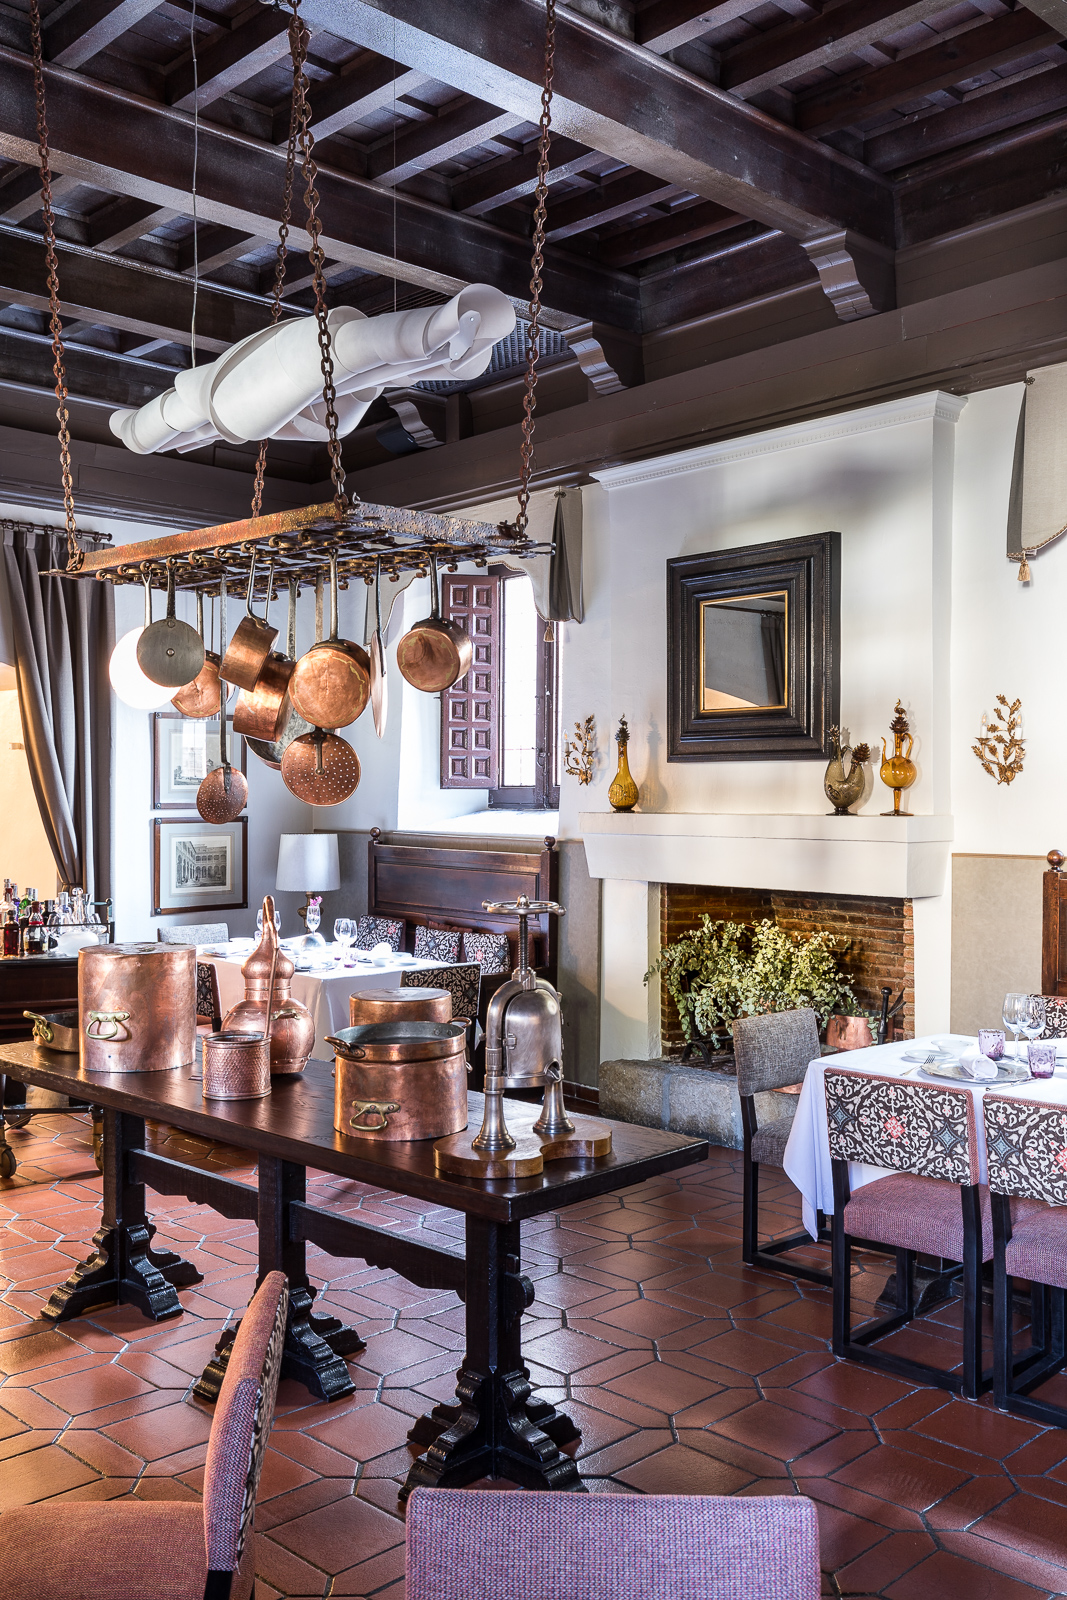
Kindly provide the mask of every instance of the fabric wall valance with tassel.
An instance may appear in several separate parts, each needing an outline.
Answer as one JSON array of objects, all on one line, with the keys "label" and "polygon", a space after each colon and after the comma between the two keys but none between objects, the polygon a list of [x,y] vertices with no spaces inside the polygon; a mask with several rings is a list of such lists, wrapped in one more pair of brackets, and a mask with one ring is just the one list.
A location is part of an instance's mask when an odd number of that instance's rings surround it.
[{"label": "fabric wall valance with tassel", "polygon": [[1042,368],[1029,375],[1018,424],[1007,523],[1007,558],[1019,564],[1019,581],[1030,581],[1030,559],[1067,532],[1067,364]]}]

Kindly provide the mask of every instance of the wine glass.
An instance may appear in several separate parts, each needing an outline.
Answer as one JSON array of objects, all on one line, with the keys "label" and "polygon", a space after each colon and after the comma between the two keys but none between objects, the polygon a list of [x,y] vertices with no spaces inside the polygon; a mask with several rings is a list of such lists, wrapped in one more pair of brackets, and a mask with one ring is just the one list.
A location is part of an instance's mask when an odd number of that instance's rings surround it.
[{"label": "wine glass", "polygon": [[1018,1036],[1022,1026],[1022,1019],[1025,1013],[1023,1009],[1029,999],[1029,995],[1018,993],[1010,993],[1005,995],[1002,1011],[1002,1018],[1005,1028],[1011,1031],[1013,1035],[1013,1057],[1019,1059],[1018,1044]]},{"label": "wine glass", "polygon": [[1022,1003],[1018,1010],[1020,1032],[1024,1033],[1029,1041],[1036,1040],[1046,1026],[1046,1004],[1043,996],[1032,994],[1022,996]]},{"label": "wine glass", "polygon": [[355,937],[355,930],[352,921],[347,918],[337,918],[334,924],[334,940],[339,947],[336,958],[340,961],[347,962],[348,950]]},{"label": "wine glass", "polygon": [[306,907],[306,915],[305,924],[307,933],[312,934],[318,931],[321,919],[321,896],[311,896]]},{"label": "wine glass", "polygon": [[[257,938],[261,938],[263,929],[263,911],[261,906],[257,913],[256,926]],[[281,923],[281,919],[279,911],[275,910],[274,920],[276,930],[280,935]]]}]

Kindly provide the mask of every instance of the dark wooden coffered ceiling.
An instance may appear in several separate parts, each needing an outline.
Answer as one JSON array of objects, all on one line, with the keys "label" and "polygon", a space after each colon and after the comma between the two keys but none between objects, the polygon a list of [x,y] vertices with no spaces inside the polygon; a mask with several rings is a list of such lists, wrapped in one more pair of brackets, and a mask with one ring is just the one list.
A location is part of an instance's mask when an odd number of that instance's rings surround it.
[{"label": "dark wooden coffered ceiling", "polygon": [[[1013,244],[1067,189],[1067,68],[1060,0],[825,0],[575,0],[559,9],[546,268],[543,404],[549,414],[735,355],[880,316],[924,299],[922,260],[945,240],[995,240],[963,249],[952,287],[1007,278]],[[82,435],[100,437],[107,404],[138,404],[165,388],[189,360],[194,268],[194,101],[199,103],[196,247],[198,351],[208,358],[267,321],[289,116],[290,74],[285,11],[243,0],[43,0],[46,78],[70,386]],[[471,280],[496,284],[521,305],[527,297],[544,20],[539,0],[304,0],[331,300],[370,312],[437,302]],[[44,429],[48,413],[29,398],[51,388],[29,33],[25,0],[3,0],[0,16],[0,383]],[[378,402],[345,452],[357,470],[515,424],[518,339],[496,352],[492,371],[468,393],[412,391]],[[296,228],[285,300],[295,316],[310,309],[309,268]],[[294,446],[272,452],[274,473],[315,479],[322,464]],[[1021,343],[1019,361],[1063,359],[1062,345],[1046,332]],[[239,453],[215,450],[196,459],[245,470]]]}]

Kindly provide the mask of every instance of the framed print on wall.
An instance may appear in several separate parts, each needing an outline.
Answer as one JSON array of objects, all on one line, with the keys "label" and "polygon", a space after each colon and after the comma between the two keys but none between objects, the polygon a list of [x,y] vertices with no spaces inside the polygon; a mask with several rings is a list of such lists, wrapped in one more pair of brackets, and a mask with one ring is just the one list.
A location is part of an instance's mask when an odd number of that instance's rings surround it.
[{"label": "framed print on wall", "polygon": [[839,717],[840,533],[828,532],[667,561],[668,679],[668,761],[817,759],[829,754],[828,733]]},{"label": "framed print on wall", "polygon": [[[195,806],[197,790],[202,779],[220,764],[220,743],[218,718],[189,719],[176,712],[158,712],[153,714],[153,783],[152,806],[154,810],[188,810]],[[247,755],[243,736],[233,733],[232,718],[227,723],[228,749],[231,766],[247,774]]]},{"label": "framed print on wall", "polygon": [[156,818],[152,820],[152,916],[161,916],[247,908],[247,816],[227,824],[207,824],[198,816],[179,818]]}]

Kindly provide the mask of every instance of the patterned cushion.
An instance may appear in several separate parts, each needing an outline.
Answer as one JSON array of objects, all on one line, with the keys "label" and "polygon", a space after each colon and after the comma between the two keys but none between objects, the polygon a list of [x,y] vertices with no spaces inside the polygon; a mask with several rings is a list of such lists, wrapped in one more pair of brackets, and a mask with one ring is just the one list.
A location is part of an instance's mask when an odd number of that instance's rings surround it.
[{"label": "patterned cushion", "polygon": [[157,928],[157,942],[185,945],[202,945],[226,943],[229,939],[228,925],[223,922],[192,925],[172,925]]},{"label": "patterned cushion", "polygon": [[217,970],[212,962],[196,962],[196,1018],[210,1019],[214,1027],[221,1026],[221,1003],[218,982]]},{"label": "patterned cushion", "polygon": [[1031,1197],[1055,1206],[1067,1206],[1067,1108],[1061,1105],[987,1093],[983,1098],[989,1182],[991,1191],[1007,1195]]},{"label": "patterned cushion", "polygon": [[752,1139],[751,1148],[751,1159],[759,1164],[780,1167],[784,1165],[785,1148],[792,1126],[795,1109],[795,1101],[788,1107],[788,1114],[759,1127]]},{"label": "patterned cushion", "polygon": [[402,947],[406,932],[406,924],[403,920],[369,916],[358,918],[355,945],[357,949],[370,950],[380,943],[387,943],[393,951],[399,951]]},{"label": "patterned cushion", "polygon": [[[13,1600],[49,1595],[66,1600],[183,1600],[203,1600],[206,1575],[203,1513],[199,1502],[114,1500],[94,1503],[65,1502],[60,1509],[54,1501],[6,1509],[0,1519],[0,1559],[3,1563],[4,1593]],[[246,1589],[232,1591],[232,1600],[239,1600],[251,1590],[251,1565]]]},{"label": "patterned cushion", "polygon": [[824,1073],[830,1156],[938,1179],[957,1185],[969,1185],[978,1182],[979,1166],[974,1101],[969,1091],[870,1075],[828,1067]]},{"label": "patterned cushion", "polygon": [[401,987],[446,988],[452,997],[452,1015],[456,1018],[463,1017],[472,1021],[477,1017],[482,969],[476,964],[471,963],[416,971],[404,971],[401,976]]},{"label": "patterned cushion", "polygon": [[[952,1261],[962,1261],[964,1236],[961,1191],[955,1183],[909,1174],[894,1174],[859,1187],[844,1211],[844,1228],[853,1237],[944,1257]],[[982,1260],[992,1258],[992,1229],[988,1190],[984,1185],[980,1187],[982,1227]]]},{"label": "patterned cushion", "polygon": [[1067,1287],[1067,1209],[1051,1207],[1040,1201],[1021,1199],[1012,1202],[1012,1237],[1005,1250],[1005,1266],[1008,1275],[1062,1288]]},{"label": "patterned cushion", "polygon": [[811,1008],[794,1010],[736,1019],[733,1025],[734,1050],[739,1095],[745,1096],[794,1084],[803,1077],[810,1062],[821,1055],[817,1017]]},{"label": "patterned cushion", "polygon": [[440,929],[417,925],[415,929],[414,954],[416,958],[446,962],[455,962],[459,959],[461,936],[460,930]]},{"label": "patterned cushion", "polygon": [[1043,1032],[1039,1035],[1039,1039],[1060,1039],[1067,1038],[1067,998],[1050,996],[1045,996],[1046,1016],[1046,1024]]},{"label": "patterned cushion", "polygon": [[273,1272],[267,1275],[246,1311],[233,1344],[217,1405],[209,1442],[205,1472],[203,1513],[209,1570],[234,1571],[238,1566],[255,1511],[255,1498],[272,1421],[284,1345],[288,1300],[287,1282],[283,1273]]},{"label": "patterned cushion", "polygon": [[521,1595],[536,1600],[626,1600],[635,1595],[644,1600],[817,1600],[820,1590],[818,1530],[813,1502],[803,1496],[677,1496],[590,1494],[518,1489],[502,1492],[417,1488],[409,1499],[407,1517],[406,1598],[412,1600],[510,1600]]},{"label": "patterned cushion", "polygon": [[480,965],[483,975],[507,974],[512,970],[507,935],[475,931],[466,931],[463,936],[463,954],[465,962],[475,962]]}]

